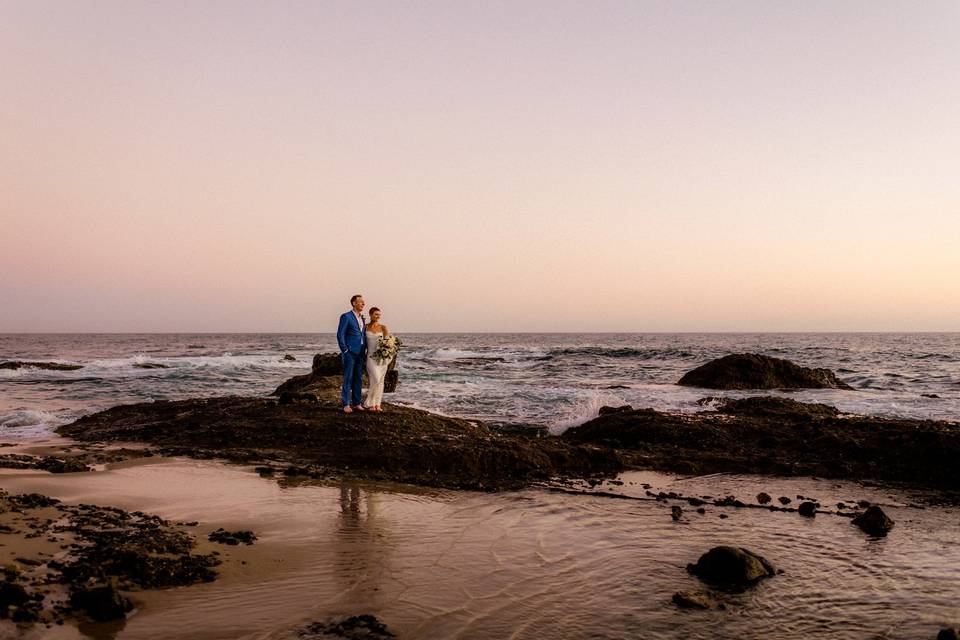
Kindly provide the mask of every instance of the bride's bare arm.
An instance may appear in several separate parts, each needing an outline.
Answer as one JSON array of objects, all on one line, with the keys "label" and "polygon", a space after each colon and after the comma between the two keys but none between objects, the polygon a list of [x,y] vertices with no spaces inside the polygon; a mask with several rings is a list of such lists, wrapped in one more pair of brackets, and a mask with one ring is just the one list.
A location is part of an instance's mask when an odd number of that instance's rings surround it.
[{"label": "bride's bare arm", "polygon": [[390,335],[389,329],[388,329],[386,325],[381,325],[382,327],[382,333],[384,337],[386,337]]}]

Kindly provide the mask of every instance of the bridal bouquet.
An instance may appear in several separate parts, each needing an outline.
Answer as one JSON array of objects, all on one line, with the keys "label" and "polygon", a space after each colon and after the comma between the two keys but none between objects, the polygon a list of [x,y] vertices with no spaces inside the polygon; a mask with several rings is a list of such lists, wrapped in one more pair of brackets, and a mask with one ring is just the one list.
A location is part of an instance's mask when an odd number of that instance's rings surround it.
[{"label": "bridal bouquet", "polygon": [[377,347],[373,355],[378,360],[382,362],[392,360],[403,345],[402,341],[394,335],[379,338]]}]

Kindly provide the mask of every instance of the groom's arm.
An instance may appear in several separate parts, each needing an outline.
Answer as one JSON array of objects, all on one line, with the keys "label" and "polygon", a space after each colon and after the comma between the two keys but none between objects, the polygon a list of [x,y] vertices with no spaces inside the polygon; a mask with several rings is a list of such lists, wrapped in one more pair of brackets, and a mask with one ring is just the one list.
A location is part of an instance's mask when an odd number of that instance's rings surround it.
[{"label": "groom's arm", "polygon": [[348,351],[346,341],[347,319],[345,315],[341,315],[339,322],[337,333],[337,339],[339,348],[342,354]]}]

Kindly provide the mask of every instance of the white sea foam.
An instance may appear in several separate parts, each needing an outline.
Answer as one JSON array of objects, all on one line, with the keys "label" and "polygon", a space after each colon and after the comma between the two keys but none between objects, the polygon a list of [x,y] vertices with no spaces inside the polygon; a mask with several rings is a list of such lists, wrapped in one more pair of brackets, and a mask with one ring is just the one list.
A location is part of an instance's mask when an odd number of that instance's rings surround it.
[{"label": "white sea foam", "polygon": [[549,432],[554,435],[560,435],[570,428],[576,427],[598,416],[600,408],[604,406],[619,406],[624,404],[623,400],[615,394],[598,391],[593,391],[584,395],[570,407],[564,411],[560,417],[548,425]]},{"label": "white sea foam", "polygon": [[54,429],[71,421],[71,417],[47,411],[26,409],[17,409],[0,415],[0,437],[22,440],[29,440],[49,437],[54,435]]}]

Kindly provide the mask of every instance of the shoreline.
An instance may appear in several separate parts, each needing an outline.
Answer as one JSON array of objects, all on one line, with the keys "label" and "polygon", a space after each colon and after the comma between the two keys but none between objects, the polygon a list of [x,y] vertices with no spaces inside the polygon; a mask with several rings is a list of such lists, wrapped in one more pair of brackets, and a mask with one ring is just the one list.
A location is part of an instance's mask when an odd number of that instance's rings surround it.
[{"label": "shoreline", "polygon": [[[633,513],[637,508],[668,524],[672,507],[683,506],[675,541],[683,546],[686,527],[730,522],[734,530],[760,521],[775,527],[804,525],[808,522],[792,508],[774,511],[759,505],[742,505],[725,498],[705,502],[706,515],[697,515],[689,499],[705,491],[725,497],[732,483],[781,493],[815,495],[825,503],[816,520],[825,531],[842,530],[855,541],[861,534],[850,522],[855,500],[865,498],[901,514],[925,514],[922,494],[806,478],[673,477],[655,472],[627,472],[617,478],[496,494],[348,480],[333,481],[296,477],[263,478],[250,466],[218,461],[154,456],[111,462],[98,471],[57,474],[33,470],[0,471],[0,484],[13,492],[37,492],[61,498],[70,505],[93,503],[158,514],[174,523],[198,524],[179,527],[197,538],[197,553],[221,553],[216,580],[187,587],[123,591],[137,607],[126,619],[103,624],[69,618],[65,625],[23,627],[22,637],[61,640],[85,638],[162,637],[220,638],[229,630],[272,629],[267,638],[293,639],[311,624],[367,613],[380,616],[399,637],[417,637],[424,614],[431,625],[441,624],[442,615],[417,610],[401,614],[410,605],[403,597],[410,577],[390,577],[403,566],[415,572],[426,591],[418,591],[421,597],[431,593],[429,562],[418,571],[419,561],[408,555],[421,544],[422,528],[430,528],[477,503],[488,505],[478,516],[480,522],[513,503],[516,517],[543,500],[572,505],[598,500]],[[253,545],[223,546],[208,541],[205,535],[219,528],[252,530],[258,538]],[[18,447],[16,453],[73,453],[85,444],[64,439]],[[1,535],[3,553],[26,558],[28,549]],[[441,540],[430,559],[444,558],[453,540]],[[846,499],[852,508],[834,512],[831,500]],[[496,540],[501,534],[494,525],[486,535]],[[540,515],[566,512],[548,506]],[[633,516],[619,524],[632,530]],[[466,521],[461,535],[477,526]],[[459,564],[452,562],[453,575],[459,575]],[[736,493],[749,503],[750,494]],[[397,549],[397,536],[405,542]]]}]

